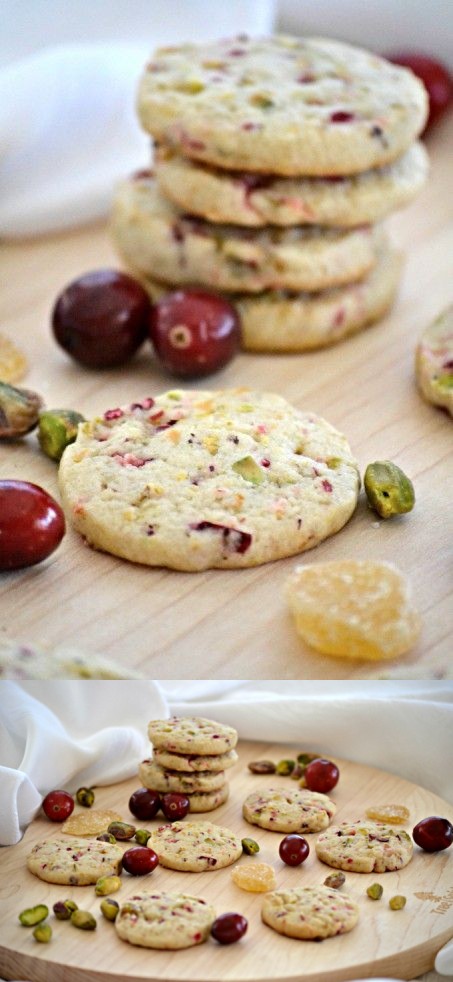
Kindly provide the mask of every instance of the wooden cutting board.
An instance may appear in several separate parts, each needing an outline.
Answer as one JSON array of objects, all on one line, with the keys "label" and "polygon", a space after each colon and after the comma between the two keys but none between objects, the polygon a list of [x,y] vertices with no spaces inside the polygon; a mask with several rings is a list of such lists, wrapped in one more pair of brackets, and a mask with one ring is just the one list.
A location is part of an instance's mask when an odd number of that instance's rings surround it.
[{"label": "wooden cutting board", "polygon": [[[369,461],[391,458],[413,479],[417,505],[412,513],[383,523],[367,508],[363,493],[356,513],[343,531],[301,558],[305,563],[354,557],[395,561],[412,583],[415,601],[423,617],[423,632],[409,659],[400,662],[398,675],[419,666],[422,678],[448,665],[453,629],[453,589],[449,544],[452,538],[451,475],[453,421],[444,413],[424,403],[415,388],[413,367],[415,343],[425,326],[450,301],[453,266],[453,226],[451,182],[453,116],[437,127],[428,145],[432,163],[431,180],[416,202],[386,223],[407,256],[397,303],[384,322],[330,349],[297,356],[240,355],[225,370],[201,382],[203,388],[241,385],[279,392],[299,407],[318,412],[347,435],[363,473]],[[309,650],[297,636],[283,596],[285,582],[298,557],[248,570],[192,574],[142,567],[90,550],[70,528],[62,545],[50,560],[40,566],[0,577],[0,627],[8,638],[50,646],[75,645],[88,654],[102,653],[156,678],[242,678],[245,672],[252,678],[360,679],[385,674],[388,668],[322,657]],[[119,264],[103,226],[0,247],[1,283],[0,330],[15,338],[29,357],[31,369],[23,384],[40,391],[49,407],[69,406],[89,416],[173,386],[175,381],[155,367],[149,349],[117,371],[91,372],[76,365],[53,343],[48,319],[56,296],[71,279],[90,269]],[[33,435],[23,441],[0,445],[0,476],[33,480],[58,496],[55,465],[40,453]]]},{"label": "wooden cutting board", "polygon": [[[231,882],[230,868],[197,874],[181,873],[158,867],[151,877],[136,879],[124,873],[122,886],[116,897],[121,903],[139,889],[183,891],[200,896],[212,903],[218,913],[237,910],[249,919],[248,933],[240,943],[223,948],[211,939],[204,945],[172,953],[131,947],[118,939],[113,925],[103,919],[93,887],[66,888],[42,882],[26,870],[25,858],[38,839],[59,837],[59,828],[40,816],[31,825],[21,843],[0,852],[0,974],[9,979],[25,978],[37,982],[172,982],[336,982],[375,975],[410,979],[432,968],[436,952],[453,934],[453,849],[430,856],[416,847],[411,863],[399,872],[371,875],[348,873],[344,890],[360,903],[360,921],[351,933],[316,944],[282,937],[261,923],[260,912],[263,896],[244,892]],[[290,778],[251,775],[246,766],[249,760],[295,757],[295,747],[246,743],[239,746],[240,762],[228,772],[231,788],[230,801],[206,817],[260,843],[259,857],[243,857],[239,862],[264,861],[275,867],[277,888],[321,884],[331,871],[315,857],[315,834],[307,836],[312,851],[302,867],[289,868],[280,861],[277,849],[283,835],[252,827],[241,818],[241,804],[251,790],[268,787],[295,788]],[[334,821],[363,819],[365,810],[371,804],[404,803],[412,813],[408,828],[431,813],[453,818],[453,807],[428,791],[391,774],[370,767],[339,761],[341,777],[331,796],[339,807]],[[81,908],[93,911],[99,922],[94,933],[84,933],[50,916],[54,934],[50,944],[40,946],[16,918],[22,909],[43,901],[51,908],[55,900],[73,897]],[[127,805],[130,794],[140,783],[136,779],[96,791],[96,807],[116,808],[127,822],[131,820]],[[371,882],[379,882],[385,887],[382,901],[372,902],[365,893]],[[387,900],[395,894],[404,894],[408,900],[404,910],[390,911]],[[148,827],[157,827],[156,819]]]}]

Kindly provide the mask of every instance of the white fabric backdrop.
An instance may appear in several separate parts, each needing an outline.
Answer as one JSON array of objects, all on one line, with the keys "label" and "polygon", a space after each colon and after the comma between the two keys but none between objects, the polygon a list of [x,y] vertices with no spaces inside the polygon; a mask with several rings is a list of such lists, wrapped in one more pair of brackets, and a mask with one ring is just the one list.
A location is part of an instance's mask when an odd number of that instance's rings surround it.
[{"label": "white fabric backdrop", "polygon": [[96,681],[0,682],[0,845],[14,844],[38,810],[43,796],[54,787],[64,787],[71,791],[83,784],[108,784],[136,774],[137,762],[150,751],[146,733],[148,720],[173,713],[209,716],[237,727],[241,738],[278,741],[319,747],[324,753],[346,757],[395,772],[453,800],[451,753],[453,730],[453,682],[333,682],[229,681],[153,681],[104,682]]}]

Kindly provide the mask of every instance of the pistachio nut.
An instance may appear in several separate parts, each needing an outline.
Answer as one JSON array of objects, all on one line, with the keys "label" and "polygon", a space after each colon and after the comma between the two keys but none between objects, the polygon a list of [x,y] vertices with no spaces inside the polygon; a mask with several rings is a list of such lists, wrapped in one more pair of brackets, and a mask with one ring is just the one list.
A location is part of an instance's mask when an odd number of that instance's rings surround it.
[{"label": "pistachio nut", "polygon": [[244,853],[248,855],[253,855],[259,852],[260,850],[259,844],[251,838],[242,838],[242,848]]},{"label": "pistachio nut", "polygon": [[378,900],[382,898],[383,892],[383,887],[379,883],[374,883],[367,888],[367,894],[369,898],[373,900]]},{"label": "pistachio nut", "polygon": [[377,461],[368,465],[365,472],[364,481],[365,491],[370,504],[380,517],[385,518],[411,511],[414,507],[415,499],[414,487],[410,480],[398,466],[389,461]]},{"label": "pistachio nut", "polygon": [[42,451],[53,460],[59,462],[65,448],[76,440],[79,423],[84,422],[84,418],[80,413],[70,410],[58,409],[56,410],[46,410],[40,413],[39,418],[38,440]]},{"label": "pistachio nut", "polygon": [[0,438],[13,438],[24,435],[34,429],[37,425],[40,412],[43,406],[43,400],[38,394],[30,390],[15,387],[0,381]]},{"label": "pistachio nut", "polygon": [[117,841],[125,841],[131,839],[135,835],[136,829],[133,825],[117,821],[113,821],[108,827],[107,831],[113,835]]},{"label": "pistachio nut", "polygon": [[109,876],[103,876],[98,879],[95,885],[95,893],[99,896],[105,896],[108,894],[116,892],[121,888],[121,881],[120,877],[113,875]]},{"label": "pistachio nut", "polygon": [[33,907],[23,910],[19,915],[19,919],[22,925],[27,926],[34,926],[45,920],[49,913],[49,910],[47,906],[43,904],[39,904]]},{"label": "pistachio nut", "polygon": [[402,895],[396,895],[389,899],[389,907],[393,910],[398,910],[403,908],[406,904],[406,897]]},{"label": "pistachio nut", "polygon": [[105,898],[101,903],[100,908],[103,915],[107,920],[114,922],[119,912],[119,904],[114,900],[110,898]]},{"label": "pistachio nut", "polygon": [[93,789],[84,787],[82,787],[77,790],[76,794],[76,798],[79,805],[90,808],[93,804],[95,799],[95,795]]},{"label": "pistachio nut", "polygon": [[56,918],[60,920],[69,920],[73,911],[78,910],[78,905],[73,901],[69,899],[63,901],[57,901],[53,906],[53,912]]},{"label": "pistachio nut", "polygon": [[94,917],[90,912],[78,909],[73,912],[70,919],[72,924],[76,927],[82,930],[95,930],[97,925],[96,919]]},{"label": "pistachio nut", "polygon": [[33,932],[34,939],[41,943],[49,943],[51,939],[52,935],[52,929],[50,923],[44,922],[46,923],[41,923],[36,926]]}]

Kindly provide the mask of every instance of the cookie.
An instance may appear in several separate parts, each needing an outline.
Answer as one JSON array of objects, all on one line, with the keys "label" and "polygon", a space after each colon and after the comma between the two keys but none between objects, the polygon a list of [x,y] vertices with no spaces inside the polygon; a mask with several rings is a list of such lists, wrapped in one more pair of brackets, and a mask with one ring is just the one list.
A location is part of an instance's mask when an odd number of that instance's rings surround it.
[{"label": "cookie", "polygon": [[55,839],[43,841],[36,844],[27,858],[27,868],[37,877],[48,882],[65,885],[83,885],[95,883],[100,876],[116,875],[120,873],[123,850],[120,846],[103,841],[79,839],[76,838],[70,841],[66,839]]},{"label": "cookie", "polygon": [[86,655],[73,649],[58,649],[48,653],[34,644],[21,644],[20,642],[0,640],[0,679],[98,679],[138,679],[144,677],[139,673],[135,673],[99,655]]},{"label": "cookie", "polygon": [[[80,425],[76,441],[64,451],[59,470],[59,483],[66,513],[75,528],[95,547],[136,562],[190,571],[212,568],[245,568],[310,549],[344,525],[356,507],[359,485],[358,468],[345,438],[325,421],[311,413],[296,410],[280,396],[238,389],[215,392],[178,390],[125,407],[108,410],[103,416]],[[204,753],[203,740],[182,745],[177,737],[172,743],[164,729],[166,749]],[[219,740],[208,752],[226,752],[235,744]]]},{"label": "cookie", "polygon": [[249,173],[231,172],[206,166],[174,153],[163,146],[157,149],[155,160],[156,177],[162,194],[184,211],[217,223],[231,223],[251,227],[260,227],[266,224],[284,226],[312,224],[327,226],[348,227],[379,221],[388,214],[408,204],[422,189],[428,175],[428,156],[423,144],[417,141],[399,158],[392,163],[357,175],[294,179]]},{"label": "cookie", "polygon": [[408,833],[400,829],[392,829],[389,825],[368,821],[349,823],[345,822],[338,826],[333,826],[319,836],[316,845],[316,854],[321,861],[334,868],[361,873],[380,873],[397,870],[406,866],[412,858],[413,848],[412,841]]},{"label": "cookie", "polygon": [[220,789],[209,792],[194,792],[187,795],[190,802],[190,813],[201,813],[213,811],[221,805],[226,802],[229,796],[229,786],[226,782]]},{"label": "cookie", "polygon": [[416,375],[418,386],[424,398],[429,402],[445,409],[453,416],[453,303],[447,309],[442,312],[424,332],[416,349]]},{"label": "cookie", "polygon": [[190,947],[206,941],[209,935],[211,926],[216,916],[215,910],[202,899],[179,893],[155,892],[137,892],[121,906],[115,922],[115,927],[119,937],[131,944],[155,949],[172,950]]},{"label": "cookie", "polygon": [[166,868],[190,872],[211,871],[233,864],[242,854],[242,840],[229,829],[207,822],[191,822],[186,820],[162,826],[152,833],[148,844],[158,855],[160,865]]},{"label": "cookie", "polygon": [[359,907],[353,900],[337,890],[333,890],[323,886],[318,887],[299,887],[271,892],[264,899],[261,914],[263,922],[282,935],[299,939],[319,940],[349,932],[357,923],[359,916]]},{"label": "cookie", "polygon": [[152,760],[143,760],[139,767],[139,776],[143,786],[161,792],[191,793],[196,792],[215,791],[222,787],[225,782],[224,772],[210,772],[206,771],[193,774],[164,769],[157,763]]},{"label": "cookie", "polygon": [[[330,346],[379,320],[390,308],[394,300],[399,281],[402,264],[402,255],[395,250],[387,247],[378,252],[377,263],[371,272],[359,282],[315,293],[290,293],[282,291],[268,291],[256,296],[237,294],[232,298],[241,318],[242,347],[247,350],[259,352],[300,352]],[[148,278],[144,284],[154,300],[166,293],[168,289]]]},{"label": "cookie", "polygon": [[425,87],[410,71],[394,65],[377,55],[345,43],[322,38],[271,37],[262,39],[241,36],[201,45],[188,44],[157,50],[144,72],[139,89],[138,110],[142,126],[156,138],[184,155],[225,168],[289,175],[347,175],[383,165],[401,155],[423,129],[427,118],[428,102]]},{"label": "cookie", "polygon": [[247,797],[243,805],[243,816],[249,823],[271,831],[290,833],[298,832],[302,833],[317,832],[327,827],[336,811],[336,805],[326,795],[298,788],[285,790],[265,789],[254,791]]},{"label": "cookie", "polygon": [[208,719],[200,717],[171,717],[164,720],[151,720],[148,726],[148,736],[153,745],[154,750],[164,749],[175,753],[198,754],[215,756],[228,752],[237,745],[238,733],[233,727]]},{"label": "cookie", "polygon": [[253,230],[238,226],[210,224],[202,219],[182,214],[160,194],[153,178],[140,176],[123,182],[118,186],[113,207],[112,229],[115,245],[123,260],[137,272],[171,284],[190,285],[196,282],[217,290],[257,293],[268,289],[317,290],[358,280],[370,270],[376,261],[376,250],[381,237],[380,230],[368,225],[350,229],[329,229],[306,225],[287,228],[268,227],[262,230]]},{"label": "cookie", "polygon": [[214,772],[228,769],[234,765],[239,759],[235,749],[222,754],[216,755],[209,755],[183,754],[173,752],[164,749],[154,748],[153,757],[161,767],[168,768],[179,771],[190,772],[209,771]]}]

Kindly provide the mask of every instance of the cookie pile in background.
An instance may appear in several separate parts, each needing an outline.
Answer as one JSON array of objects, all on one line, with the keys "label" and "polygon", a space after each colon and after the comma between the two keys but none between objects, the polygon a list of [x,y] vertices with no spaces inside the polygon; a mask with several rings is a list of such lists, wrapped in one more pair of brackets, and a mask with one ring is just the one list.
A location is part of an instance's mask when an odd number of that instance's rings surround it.
[{"label": "cookie pile in background", "polygon": [[302,39],[284,36],[261,39],[241,37],[200,46],[190,44],[158,50],[146,68],[139,88],[138,111],[142,126],[156,139],[155,176],[149,171],[138,172],[119,186],[114,203],[113,234],[121,258],[146,282],[152,295],[193,284],[228,294],[241,312],[244,348],[259,351],[300,351],[333,343],[381,317],[392,303],[399,279],[400,256],[390,245],[379,222],[389,213],[412,200],[424,184],[429,166],[424,146],[417,139],[427,118],[427,95],[421,82],[409,71],[356,47],[325,39]]},{"label": "cookie pile in background", "polygon": [[185,794],[189,799],[191,813],[212,811],[226,801],[229,795],[229,786],[224,772],[239,759],[234,749],[237,743],[238,735],[235,729],[208,719],[196,717],[192,718],[173,717],[166,720],[154,720],[149,723],[148,734],[153,746],[153,757],[142,761],[139,768],[139,776],[144,787],[160,793],[172,792]]}]

